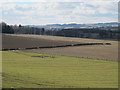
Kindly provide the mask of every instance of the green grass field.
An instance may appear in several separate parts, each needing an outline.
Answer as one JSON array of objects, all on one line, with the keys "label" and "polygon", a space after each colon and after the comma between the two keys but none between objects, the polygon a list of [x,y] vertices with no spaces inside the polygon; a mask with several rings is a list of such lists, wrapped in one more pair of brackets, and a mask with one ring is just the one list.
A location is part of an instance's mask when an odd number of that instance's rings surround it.
[{"label": "green grass field", "polygon": [[[32,53],[12,51],[4,51],[2,52],[3,56],[3,63],[2,61],[3,69],[3,88],[117,88],[118,86],[118,62],[112,61],[97,60],[93,59],[81,58],[72,57],[62,56],[53,55],[45,54]],[[49,57],[42,58],[40,57],[31,57],[33,56],[51,56]]]}]

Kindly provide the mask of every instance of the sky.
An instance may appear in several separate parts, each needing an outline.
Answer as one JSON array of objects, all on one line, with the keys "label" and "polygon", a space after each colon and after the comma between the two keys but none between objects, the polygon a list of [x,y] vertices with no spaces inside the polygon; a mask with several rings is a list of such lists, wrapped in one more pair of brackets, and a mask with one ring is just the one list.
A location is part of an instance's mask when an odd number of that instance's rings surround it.
[{"label": "sky", "polygon": [[48,0],[50,1],[46,0],[19,0],[21,1],[15,0],[6,0],[2,1],[0,0],[2,2],[0,5],[0,13],[1,11],[0,18],[1,18],[0,20],[5,22],[8,24],[12,24],[12,25],[16,24],[31,25],[36,25],[55,24],[63,24],[74,23],[83,24],[98,23],[113,22],[117,22],[118,20],[118,0]]}]

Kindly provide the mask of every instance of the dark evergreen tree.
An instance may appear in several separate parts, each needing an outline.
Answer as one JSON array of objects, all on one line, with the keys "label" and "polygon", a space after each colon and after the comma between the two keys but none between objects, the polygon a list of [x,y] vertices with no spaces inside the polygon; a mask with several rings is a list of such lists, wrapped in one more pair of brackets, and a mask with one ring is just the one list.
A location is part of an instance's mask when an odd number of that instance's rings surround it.
[{"label": "dark evergreen tree", "polygon": [[5,23],[3,22],[1,23],[2,27],[2,33],[8,33],[13,34],[14,32],[13,28]]}]

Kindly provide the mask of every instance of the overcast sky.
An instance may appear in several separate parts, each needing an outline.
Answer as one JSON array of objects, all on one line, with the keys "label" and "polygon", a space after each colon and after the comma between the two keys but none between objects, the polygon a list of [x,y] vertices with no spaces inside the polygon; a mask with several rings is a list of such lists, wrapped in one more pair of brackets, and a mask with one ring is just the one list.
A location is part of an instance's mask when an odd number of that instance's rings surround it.
[{"label": "overcast sky", "polygon": [[[9,24],[27,24],[38,25],[51,24],[55,24],[72,23],[81,23],[79,24],[88,23],[96,23],[113,22],[117,22],[118,20],[118,0],[97,0],[60,0],[54,1],[56,0],[50,0],[48,3],[48,0],[30,0],[25,2],[25,0],[18,1],[14,0],[4,0],[4,3],[3,1],[2,6],[0,5],[2,8],[0,11],[2,11],[2,21],[3,21]],[[1,18],[1,14],[0,16]],[[75,2],[76,1],[78,2]]]}]

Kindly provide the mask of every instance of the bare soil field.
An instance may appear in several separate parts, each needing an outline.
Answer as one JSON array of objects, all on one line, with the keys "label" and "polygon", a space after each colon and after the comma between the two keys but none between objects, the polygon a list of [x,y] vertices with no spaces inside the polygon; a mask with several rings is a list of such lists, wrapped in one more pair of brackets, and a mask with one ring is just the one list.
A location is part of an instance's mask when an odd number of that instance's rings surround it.
[{"label": "bare soil field", "polygon": [[84,46],[70,47],[59,48],[45,49],[40,49],[26,50],[25,51],[29,52],[44,53],[55,54],[59,55],[72,56],[78,57],[91,58],[95,58],[99,59],[110,60],[117,61],[118,59],[118,52],[117,45],[112,45],[108,46],[102,45],[98,46],[97,45],[93,46]]},{"label": "bare soil field", "polygon": [[41,35],[37,35],[23,34],[7,34],[6,35],[12,36],[16,36],[23,37],[30,38],[34,39],[32,38],[37,39],[43,39],[48,40],[61,41],[65,41],[66,42],[71,41],[69,42],[73,41],[71,42],[77,42],[82,43],[80,42],[87,43],[101,43],[99,42],[104,43],[108,42],[112,43],[110,42],[114,43],[117,41],[103,40],[93,39],[79,38],[67,37],[53,36]]},{"label": "bare soil field", "polygon": [[[47,38],[43,38],[42,36],[42,39],[40,35],[39,37],[37,34],[37,37],[36,36],[36,35],[17,35],[11,34],[12,35],[8,34],[3,34],[2,37],[2,48],[8,48],[6,49],[11,48],[24,48],[39,47],[53,46],[62,45],[76,44],[79,42],[69,41],[65,41],[55,40]],[[33,37],[35,37],[37,38],[35,38]]]},{"label": "bare soil field", "polygon": [[34,35],[15,34],[10,34],[12,35],[3,35],[3,48],[16,48],[14,47],[19,48],[17,47],[22,48],[37,47],[35,46],[41,47],[39,46],[43,47],[48,46],[54,45],[52,46],[61,45],[77,44],[80,43],[111,43],[111,45],[95,45],[83,46],[67,47],[52,48],[40,49],[24,50],[22,51],[28,52],[45,53],[61,55],[72,56],[78,57],[93,58],[109,60],[114,60],[114,61],[118,60],[118,43],[117,41],[103,40],[90,39],[76,38],[64,37],[50,36]]}]

